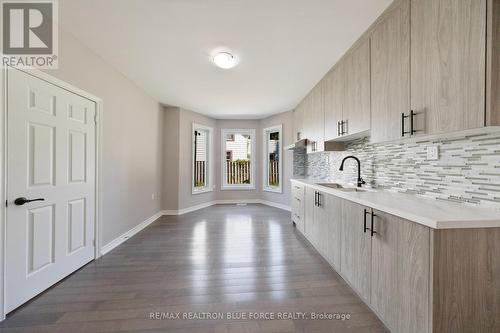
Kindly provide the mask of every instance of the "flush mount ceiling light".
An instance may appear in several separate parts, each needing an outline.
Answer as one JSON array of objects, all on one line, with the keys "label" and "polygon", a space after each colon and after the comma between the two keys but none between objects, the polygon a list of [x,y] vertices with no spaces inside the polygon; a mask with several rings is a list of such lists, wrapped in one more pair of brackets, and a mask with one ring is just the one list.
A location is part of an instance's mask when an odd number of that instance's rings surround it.
[{"label": "flush mount ceiling light", "polygon": [[223,69],[228,69],[233,68],[236,64],[237,63],[236,59],[231,53],[227,52],[218,52],[213,56],[212,60],[216,66],[217,66]]}]

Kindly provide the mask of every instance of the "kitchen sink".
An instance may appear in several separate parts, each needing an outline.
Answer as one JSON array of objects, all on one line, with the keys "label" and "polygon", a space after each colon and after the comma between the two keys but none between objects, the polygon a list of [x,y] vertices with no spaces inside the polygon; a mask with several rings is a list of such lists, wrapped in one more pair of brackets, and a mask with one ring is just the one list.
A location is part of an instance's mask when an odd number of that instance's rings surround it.
[{"label": "kitchen sink", "polygon": [[316,183],[316,185],[323,186],[331,188],[339,189],[343,189],[344,187],[342,185],[335,183]]},{"label": "kitchen sink", "polygon": [[323,186],[330,188],[337,189],[341,191],[348,192],[366,192],[366,190],[364,189],[353,187],[345,187],[337,183],[316,183],[316,185]]},{"label": "kitchen sink", "polygon": [[366,190],[365,189],[357,188],[339,188],[339,190],[347,192],[366,192]]}]

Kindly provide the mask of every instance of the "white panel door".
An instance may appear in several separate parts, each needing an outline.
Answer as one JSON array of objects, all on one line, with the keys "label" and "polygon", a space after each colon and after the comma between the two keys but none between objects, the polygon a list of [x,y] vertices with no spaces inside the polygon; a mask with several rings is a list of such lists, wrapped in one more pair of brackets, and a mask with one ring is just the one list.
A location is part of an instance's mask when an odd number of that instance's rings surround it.
[{"label": "white panel door", "polygon": [[[18,70],[8,70],[7,93],[7,196],[6,279],[6,310],[9,312],[90,261],[94,258],[95,201],[95,120],[96,106],[94,102]],[[39,201],[23,202],[23,200],[44,199]]]}]

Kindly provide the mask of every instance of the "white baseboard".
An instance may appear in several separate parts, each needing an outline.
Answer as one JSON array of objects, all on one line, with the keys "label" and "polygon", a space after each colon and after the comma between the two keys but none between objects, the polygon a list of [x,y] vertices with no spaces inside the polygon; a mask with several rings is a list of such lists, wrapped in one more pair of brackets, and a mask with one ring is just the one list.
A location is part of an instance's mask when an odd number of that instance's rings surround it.
[{"label": "white baseboard", "polygon": [[242,199],[238,200],[217,200],[216,199],[215,204],[223,205],[226,204],[235,204],[233,205],[240,204],[262,204],[262,200],[260,199]]},{"label": "white baseboard", "polygon": [[112,250],[145,228],[162,216],[165,212],[161,211],[142,222],[138,225],[108,243],[101,247],[101,255],[104,255]]},{"label": "white baseboard", "polygon": [[291,211],[291,207],[288,205],[286,205],[269,201],[263,200],[261,200],[261,203],[265,205],[277,208],[288,211]]},{"label": "white baseboard", "polygon": [[165,210],[163,211],[163,215],[182,215],[191,212],[201,209],[209,207],[216,204],[216,202],[214,201],[210,201],[205,203],[185,208],[178,210]]},{"label": "white baseboard", "polygon": [[260,199],[243,199],[239,200],[217,200],[211,201],[198,205],[178,210],[165,210],[161,213],[164,215],[181,215],[192,212],[215,205],[232,204],[261,204],[281,209],[288,211],[292,211],[291,210],[290,206],[289,206]]}]

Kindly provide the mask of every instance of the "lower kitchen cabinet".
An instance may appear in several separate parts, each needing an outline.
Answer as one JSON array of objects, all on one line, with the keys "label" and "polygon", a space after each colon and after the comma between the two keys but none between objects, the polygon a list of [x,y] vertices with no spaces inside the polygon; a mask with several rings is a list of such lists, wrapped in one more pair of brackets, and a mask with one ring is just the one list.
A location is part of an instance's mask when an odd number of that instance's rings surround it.
[{"label": "lower kitchen cabinet", "polygon": [[304,233],[304,198],[305,186],[298,184],[292,184],[292,197],[291,210],[292,220],[295,224],[298,230]]},{"label": "lower kitchen cabinet", "polygon": [[365,222],[368,217],[365,213],[371,209],[343,199],[342,205],[341,245],[341,273],[368,305],[370,301],[371,252],[371,236],[369,231],[365,227]]},{"label": "lower kitchen cabinet", "polygon": [[456,229],[436,229],[349,201],[316,189],[304,184],[304,235],[323,256],[373,310],[392,332],[403,333],[481,332],[490,333],[500,333],[500,235],[500,228]]},{"label": "lower kitchen cabinet", "polygon": [[305,236],[315,247],[326,260],[333,266],[338,269],[340,268],[340,243],[341,218],[342,200],[332,195],[319,191],[314,190],[310,188],[306,188]]},{"label": "lower kitchen cabinet", "polygon": [[[394,216],[383,212],[374,210],[373,215],[374,234],[371,240],[372,253],[371,258],[371,306],[378,313],[393,332],[420,333],[428,332],[429,312],[429,268],[430,264],[429,253],[430,232],[429,228]],[[371,212],[369,227],[371,228]]]},{"label": "lower kitchen cabinet", "polygon": [[316,208],[316,195],[317,191],[309,187],[305,187],[305,191],[304,222],[304,234],[309,241],[316,247],[315,232],[314,233],[315,225],[314,216],[314,212]]},{"label": "lower kitchen cabinet", "polygon": [[325,194],[325,198],[326,216],[323,217],[326,222],[326,228],[322,234],[325,239],[324,241],[325,245],[325,259],[336,269],[340,271],[341,256],[341,235],[342,213],[342,204],[343,200],[333,195]]}]

